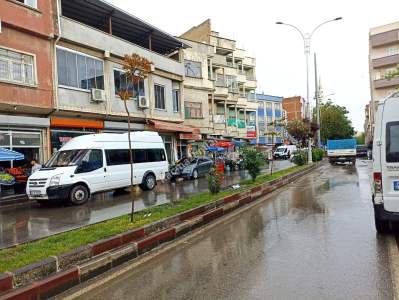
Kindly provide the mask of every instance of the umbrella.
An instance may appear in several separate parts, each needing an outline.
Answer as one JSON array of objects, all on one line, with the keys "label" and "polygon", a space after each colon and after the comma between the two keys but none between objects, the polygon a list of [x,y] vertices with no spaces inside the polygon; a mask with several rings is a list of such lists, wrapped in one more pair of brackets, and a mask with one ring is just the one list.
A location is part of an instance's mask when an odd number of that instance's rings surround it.
[{"label": "umbrella", "polygon": [[7,161],[18,160],[22,160],[24,159],[24,155],[18,152],[13,151],[5,148],[0,148],[0,161]]},{"label": "umbrella", "polygon": [[214,146],[228,148],[232,147],[234,145],[231,142],[227,141],[218,141],[220,142],[216,142]]}]

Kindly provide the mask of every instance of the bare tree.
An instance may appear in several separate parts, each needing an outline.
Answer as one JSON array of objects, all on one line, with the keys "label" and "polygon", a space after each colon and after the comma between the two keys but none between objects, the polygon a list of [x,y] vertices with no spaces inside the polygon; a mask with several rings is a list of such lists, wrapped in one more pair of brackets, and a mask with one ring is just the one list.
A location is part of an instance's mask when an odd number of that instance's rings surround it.
[{"label": "bare tree", "polygon": [[125,78],[125,88],[119,91],[118,94],[124,103],[125,110],[127,114],[128,128],[129,155],[130,165],[130,184],[131,206],[131,215],[130,219],[133,223],[134,207],[134,198],[133,175],[133,156],[131,142],[131,126],[130,113],[128,107],[128,101],[132,100],[135,95],[133,95],[134,85],[139,85],[140,80],[148,77],[148,75],[151,71],[151,62],[137,54],[132,54],[130,55],[125,55],[123,65],[124,74]]}]

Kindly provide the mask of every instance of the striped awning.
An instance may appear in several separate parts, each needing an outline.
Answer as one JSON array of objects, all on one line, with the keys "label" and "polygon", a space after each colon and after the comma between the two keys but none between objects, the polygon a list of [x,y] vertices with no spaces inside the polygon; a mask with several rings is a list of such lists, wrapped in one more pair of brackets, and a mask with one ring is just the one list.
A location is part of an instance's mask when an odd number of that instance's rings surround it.
[{"label": "striped awning", "polygon": [[24,155],[18,152],[12,151],[8,149],[4,148],[0,148],[0,161],[9,161],[18,160],[22,160],[24,159]]}]

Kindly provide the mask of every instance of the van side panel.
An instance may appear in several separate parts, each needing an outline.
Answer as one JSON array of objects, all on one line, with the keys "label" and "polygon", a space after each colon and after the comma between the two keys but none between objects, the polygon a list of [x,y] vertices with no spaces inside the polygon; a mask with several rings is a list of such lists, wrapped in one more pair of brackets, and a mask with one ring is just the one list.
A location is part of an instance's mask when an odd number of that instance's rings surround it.
[{"label": "van side panel", "polygon": [[399,129],[399,98],[390,98],[385,101],[386,102],[382,111],[381,133],[380,160],[381,164],[382,182],[382,196],[385,210],[392,212],[399,212],[399,159],[393,156],[393,160],[391,150],[397,152],[397,148],[399,148],[399,139],[397,133]]}]

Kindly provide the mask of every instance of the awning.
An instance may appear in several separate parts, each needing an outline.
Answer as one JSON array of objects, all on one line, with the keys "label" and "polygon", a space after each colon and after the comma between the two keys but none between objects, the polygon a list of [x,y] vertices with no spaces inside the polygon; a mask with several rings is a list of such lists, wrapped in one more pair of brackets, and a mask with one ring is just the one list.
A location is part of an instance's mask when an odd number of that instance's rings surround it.
[{"label": "awning", "polygon": [[18,152],[12,151],[8,149],[2,148],[0,148],[0,161],[9,161],[18,160],[22,160],[24,159],[24,155]]},{"label": "awning", "polygon": [[228,141],[219,141],[215,143],[214,146],[219,147],[229,148],[234,146],[233,143],[232,143]]},{"label": "awning", "polygon": [[148,121],[148,122],[150,126],[154,129],[162,131],[173,132],[182,132],[187,133],[200,134],[200,130],[197,128],[192,127],[174,123],[161,121],[151,120]]},{"label": "awning", "polygon": [[222,152],[226,151],[226,149],[222,147],[210,146],[206,148],[206,151],[213,152]]}]

